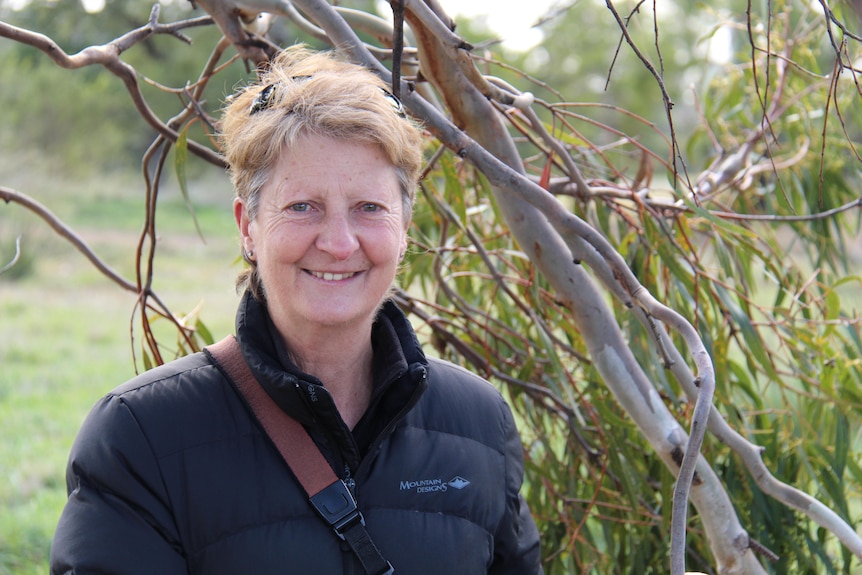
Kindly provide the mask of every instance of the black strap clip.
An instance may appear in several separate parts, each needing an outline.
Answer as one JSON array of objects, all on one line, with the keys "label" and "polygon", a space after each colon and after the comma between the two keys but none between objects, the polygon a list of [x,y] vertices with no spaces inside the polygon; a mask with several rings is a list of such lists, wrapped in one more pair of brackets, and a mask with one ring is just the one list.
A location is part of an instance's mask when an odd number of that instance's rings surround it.
[{"label": "black strap clip", "polygon": [[356,502],[343,480],[337,480],[310,498],[310,501],[319,514],[330,524],[340,539],[345,540],[344,532],[358,521],[361,525],[365,525],[364,518],[357,508]]},{"label": "black strap clip", "polygon": [[340,539],[347,542],[359,559],[366,573],[372,575],[394,575],[394,569],[390,563],[383,558],[379,551],[371,540],[365,528],[365,520],[358,508],[355,500],[345,483],[340,478],[310,498],[311,504],[323,518],[329,524]]}]

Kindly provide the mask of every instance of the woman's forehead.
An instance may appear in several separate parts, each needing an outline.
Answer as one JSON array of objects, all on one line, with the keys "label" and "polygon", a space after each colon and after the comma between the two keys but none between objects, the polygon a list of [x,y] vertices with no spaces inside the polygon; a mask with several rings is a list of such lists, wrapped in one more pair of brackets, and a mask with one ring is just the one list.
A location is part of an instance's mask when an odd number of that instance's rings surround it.
[{"label": "woman's forehead", "polygon": [[400,186],[396,168],[379,146],[369,144],[349,142],[327,138],[314,137],[300,140],[297,145],[283,151],[276,160],[270,182],[274,188],[284,192],[302,191],[319,193],[340,192],[360,192],[399,196]]}]

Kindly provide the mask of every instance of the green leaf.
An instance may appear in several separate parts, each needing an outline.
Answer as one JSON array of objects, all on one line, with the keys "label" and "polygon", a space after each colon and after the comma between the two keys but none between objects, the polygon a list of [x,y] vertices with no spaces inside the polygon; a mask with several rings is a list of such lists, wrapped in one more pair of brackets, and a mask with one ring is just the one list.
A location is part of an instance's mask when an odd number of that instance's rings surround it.
[{"label": "green leaf", "polygon": [[733,381],[734,388],[744,392],[752,401],[756,409],[762,409],[763,405],[761,394],[758,390],[748,370],[735,361],[728,361],[727,365],[734,376]]},{"label": "green leaf", "polygon": [[725,233],[731,236],[737,236],[754,240],[757,236],[754,232],[730,221],[726,219],[713,215],[709,210],[705,209],[701,206],[695,204],[688,198],[684,198],[687,206],[694,214],[703,218]]},{"label": "green leaf", "polygon": [[214,343],[214,339],[212,334],[203,321],[199,317],[195,323],[195,329],[201,339],[206,345],[210,345]]},{"label": "green leaf", "polygon": [[731,315],[747,346],[747,351],[765,371],[769,377],[775,380],[779,379],[772,362],[769,351],[765,348],[764,343],[759,334],[755,329],[746,313],[734,300],[727,289],[719,284],[712,286]]},{"label": "green leaf", "polygon": [[459,180],[457,171],[451,156],[447,154],[441,159],[440,163],[442,167],[445,180],[445,189],[446,201],[457,216],[461,225],[466,227],[467,223],[467,210],[465,194],[469,188],[467,186],[463,186]]},{"label": "green leaf", "polygon": [[205,242],[205,240],[189,195],[186,174],[186,170],[188,146],[187,135],[188,129],[190,124],[186,124],[180,132],[179,132],[174,151],[174,163],[181,194],[192,218],[196,230],[201,240]]},{"label": "green leaf", "polygon": [[142,357],[145,371],[152,369],[154,366],[153,362],[149,354],[146,350],[142,350]]}]

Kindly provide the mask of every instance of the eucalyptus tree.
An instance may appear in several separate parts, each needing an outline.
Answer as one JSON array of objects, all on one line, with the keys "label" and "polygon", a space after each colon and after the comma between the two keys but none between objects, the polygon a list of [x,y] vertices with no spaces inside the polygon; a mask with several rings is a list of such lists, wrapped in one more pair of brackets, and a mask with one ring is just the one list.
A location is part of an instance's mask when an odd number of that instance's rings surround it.
[{"label": "eucalyptus tree", "polygon": [[[547,573],[683,573],[687,567],[720,574],[850,572],[862,565],[862,540],[856,530],[860,519],[862,380],[858,266],[860,255],[859,42],[855,12],[835,12],[828,3],[779,2],[709,10],[694,4],[572,3],[546,22],[545,58],[525,59],[465,40],[436,0],[391,0],[392,15],[334,5],[323,0],[198,0],[198,11],[164,24],[156,5],[147,23],[109,41],[68,53],[43,33],[0,21],[0,36],[39,49],[61,67],[77,70],[100,64],[123,82],[135,110],[158,135],[144,155],[147,208],[134,281],[101,267],[120,287],[137,293],[144,367],[166,360],[150,323],[159,316],[174,320],[179,336],[176,354],[192,352],[210,341],[207,330],[181,322],[152,288],[152,255],[159,245],[153,215],[171,149],[181,186],[191,157],[224,168],[216,142],[203,136],[218,128],[217,106],[202,97],[232,62],[244,60],[249,75],[291,39],[333,49],[381,74],[428,133],[426,170],[413,231],[414,242],[396,300],[417,319],[438,354],[468,364],[500,385],[519,414],[528,468],[527,498],[541,528]],[[125,58],[127,49],[164,34],[182,41],[193,26],[220,30],[194,78],[168,91],[181,103],[169,118],[155,113],[141,89],[139,69],[147,64]],[[25,192],[0,187],[0,197],[37,211],[99,266],[99,257]],[[577,90],[584,61],[606,71],[598,99]],[[148,71],[155,77],[187,48],[176,41]],[[724,39],[722,60],[694,47],[716,34]],[[512,65],[534,66],[532,75]]]}]

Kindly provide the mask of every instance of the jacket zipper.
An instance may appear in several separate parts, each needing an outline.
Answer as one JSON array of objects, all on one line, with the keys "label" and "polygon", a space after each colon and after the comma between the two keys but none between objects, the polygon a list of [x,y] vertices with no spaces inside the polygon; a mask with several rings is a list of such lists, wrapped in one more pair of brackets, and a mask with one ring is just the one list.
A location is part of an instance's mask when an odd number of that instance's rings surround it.
[{"label": "jacket zipper", "polygon": [[427,379],[427,368],[423,367],[419,383],[411,398],[371,444],[365,457],[361,460],[357,473],[358,474],[374,459],[373,455],[382,443],[392,432],[397,425],[404,417],[409,410],[413,408],[424,390],[422,389]]},{"label": "jacket zipper", "polygon": [[344,465],[344,476],[343,480],[354,500],[356,500],[356,494],[355,489],[356,485],[355,481],[352,476],[350,465],[346,462]]},{"label": "jacket zipper", "polygon": [[[403,418],[408,411],[414,407],[422,393],[423,389],[417,389],[411,398],[373,442],[370,447],[365,458],[360,459],[358,472],[362,470],[364,466],[369,465],[369,461],[373,459],[373,455],[384,439],[390,435],[395,427]],[[351,470],[349,463],[344,462],[344,475],[343,480],[359,508],[359,504],[356,493],[356,483]],[[356,562],[349,560],[345,560],[344,564],[345,568],[345,575],[353,575],[356,571]],[[422,372],[418,388],[422,388],[427,378],[427,369],[422,367]],[[342,542],[342,550],[345,546]]]}]

